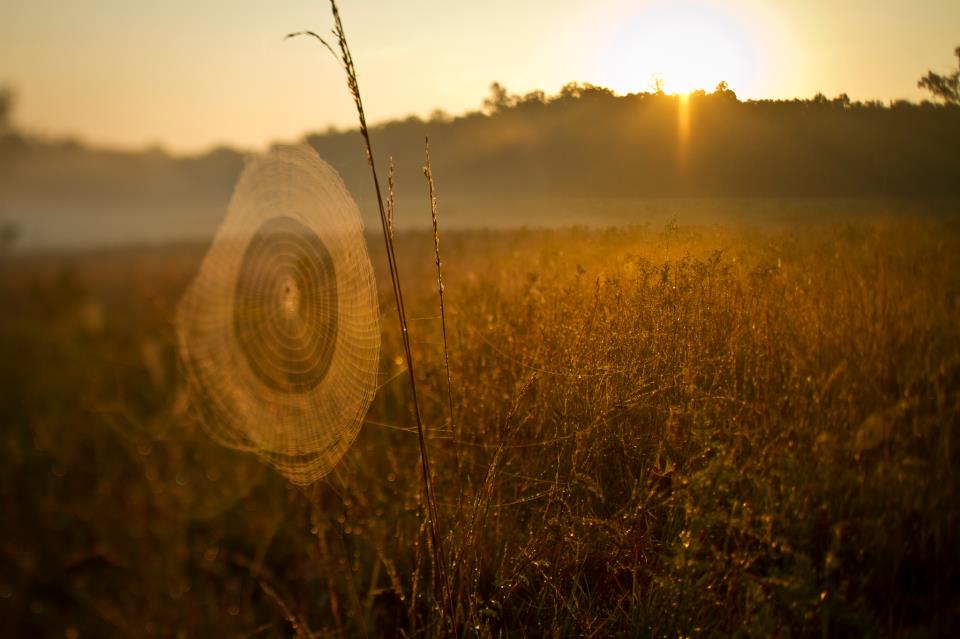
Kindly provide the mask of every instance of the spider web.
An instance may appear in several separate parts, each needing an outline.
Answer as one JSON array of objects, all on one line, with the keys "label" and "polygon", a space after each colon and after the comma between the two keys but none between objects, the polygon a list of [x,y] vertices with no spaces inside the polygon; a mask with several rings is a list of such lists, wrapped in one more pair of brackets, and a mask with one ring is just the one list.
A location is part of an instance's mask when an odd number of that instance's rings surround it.
[{"label": "spider web", "polygon": [[325,475],[337,464],[356,436],[376,389],[380,342],[380,325],[378,296],[359,211],[336,172],[307,145],[279,147],[249,160],[239,179],[226,216],[197,275],[178,305],[176,319],[178,347],[190,400],[206,431],[221,444],[259,454],[295,484],[310,484]]}]

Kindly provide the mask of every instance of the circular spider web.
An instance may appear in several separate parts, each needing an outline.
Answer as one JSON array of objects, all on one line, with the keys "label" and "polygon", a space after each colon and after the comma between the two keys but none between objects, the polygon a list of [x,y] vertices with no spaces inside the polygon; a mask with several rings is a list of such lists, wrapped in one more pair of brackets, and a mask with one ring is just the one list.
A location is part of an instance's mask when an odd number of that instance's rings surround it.
[{"label": "circular spider web", "polygon": [[197,275],[179,303],[176,318],[179,354],[183,363],[191,401],[206,430],[221,444],[259,454],[295,483],[308,484],[329,473],[352,443],[376,390],[380,340],[378,296],[359,211],[337,174],[307,145],[280,147],[250,160],[239,178],[228,212]]}]

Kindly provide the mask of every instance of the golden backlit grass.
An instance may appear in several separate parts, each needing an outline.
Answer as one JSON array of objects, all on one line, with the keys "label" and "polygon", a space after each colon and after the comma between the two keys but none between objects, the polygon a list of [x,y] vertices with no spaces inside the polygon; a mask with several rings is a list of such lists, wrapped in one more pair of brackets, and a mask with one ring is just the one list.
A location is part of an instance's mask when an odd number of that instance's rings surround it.
[{"label": "golden backlit grass", "polygon": [[213,636],[236,635],[474,635],[766,636],[945,634],[960,627],[960,494],[956,473],[960,434],[960,229],[954,219],[903,219],[817,223],[774,230],[707,226],[537,232],[441,233],[454,420],[450,422],[431,233],[399,235],[396,253],[404,285],[455,616],[441,614],[424,514],[417,441],[396,327],[384,321],[383,385],[356,445],[328,479],[306,490],[296,489],[248,455],[218,448],[199,433],[179,403],[171,324],[173,305],[198,264],[200,249],[149,250],[64,258],[7,258],[3,264],[0,389],[5,423],[0,448],[3,542],[0,611],[19,634],[50,633]]}]

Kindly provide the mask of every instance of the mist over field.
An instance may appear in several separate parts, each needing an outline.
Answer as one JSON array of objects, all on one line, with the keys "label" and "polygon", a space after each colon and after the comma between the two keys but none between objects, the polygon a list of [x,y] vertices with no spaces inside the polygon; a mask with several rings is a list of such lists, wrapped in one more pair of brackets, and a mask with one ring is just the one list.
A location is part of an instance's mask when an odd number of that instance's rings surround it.
[{"label": "mist over field", "polygon": [[[427,123],[414,117],[373,127],[374,149],[383,168],[391,156],[397,165],[398,226],[423,229],[430,224],[422,175],[424,137],[431,137],[446,229],[628,225],[670,221],[705,222],[747,221],[762,225],[842,214],[957,212],[960,195],[960,108],[929,103],[853,103],[846,97],[785,101],[739,101],[729,88],[685,97],[652,93],[617,96],[597,86],[570,84],[557,95],[512,96],[495,84],[483,110],[454,117],[440,113]],[[173,156],[159,149],[120,152],[11,132],[0,140],[0,220],[19,227],[21,248],[63,248],[208,239],[221,220],[243,162],[245,152],[221,147],[197,156]],[[309,134],[305,138],[337,171],[360,204],[368,228],[379,223],[359,134],[354,130]]]}]

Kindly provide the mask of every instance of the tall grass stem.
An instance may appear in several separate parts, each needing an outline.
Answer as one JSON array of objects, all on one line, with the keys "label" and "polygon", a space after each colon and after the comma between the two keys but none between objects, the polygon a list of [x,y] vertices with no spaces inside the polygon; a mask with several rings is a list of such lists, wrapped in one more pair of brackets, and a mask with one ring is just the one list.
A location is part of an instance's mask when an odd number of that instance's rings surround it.
[{"label": "tall grass stem", "polygon": [[368,165],[371,170],[378,205],[393,291],[397,304],[398,316],[411,390],[411,396],[416,420],[419,448],[434,564],[440,587],[443,607],[448,613],[447,618],[453,620],[452,599],[444,560],[445,556],[436,500],[421,410],[418,398],[415,372],[404,301],[398,270],[392,231],[392,214],[388,217],[380,184],[354,63],[336,1],[330,0],[334,24],[333,34],[336,39],[339,55],[329,43],[313,31],[305,31],[289,34],[287,38],[305,35],[315,38],[337,58],[346,75],[348,89],[354,101],[358,116],[361,134],[364,140]]}]

